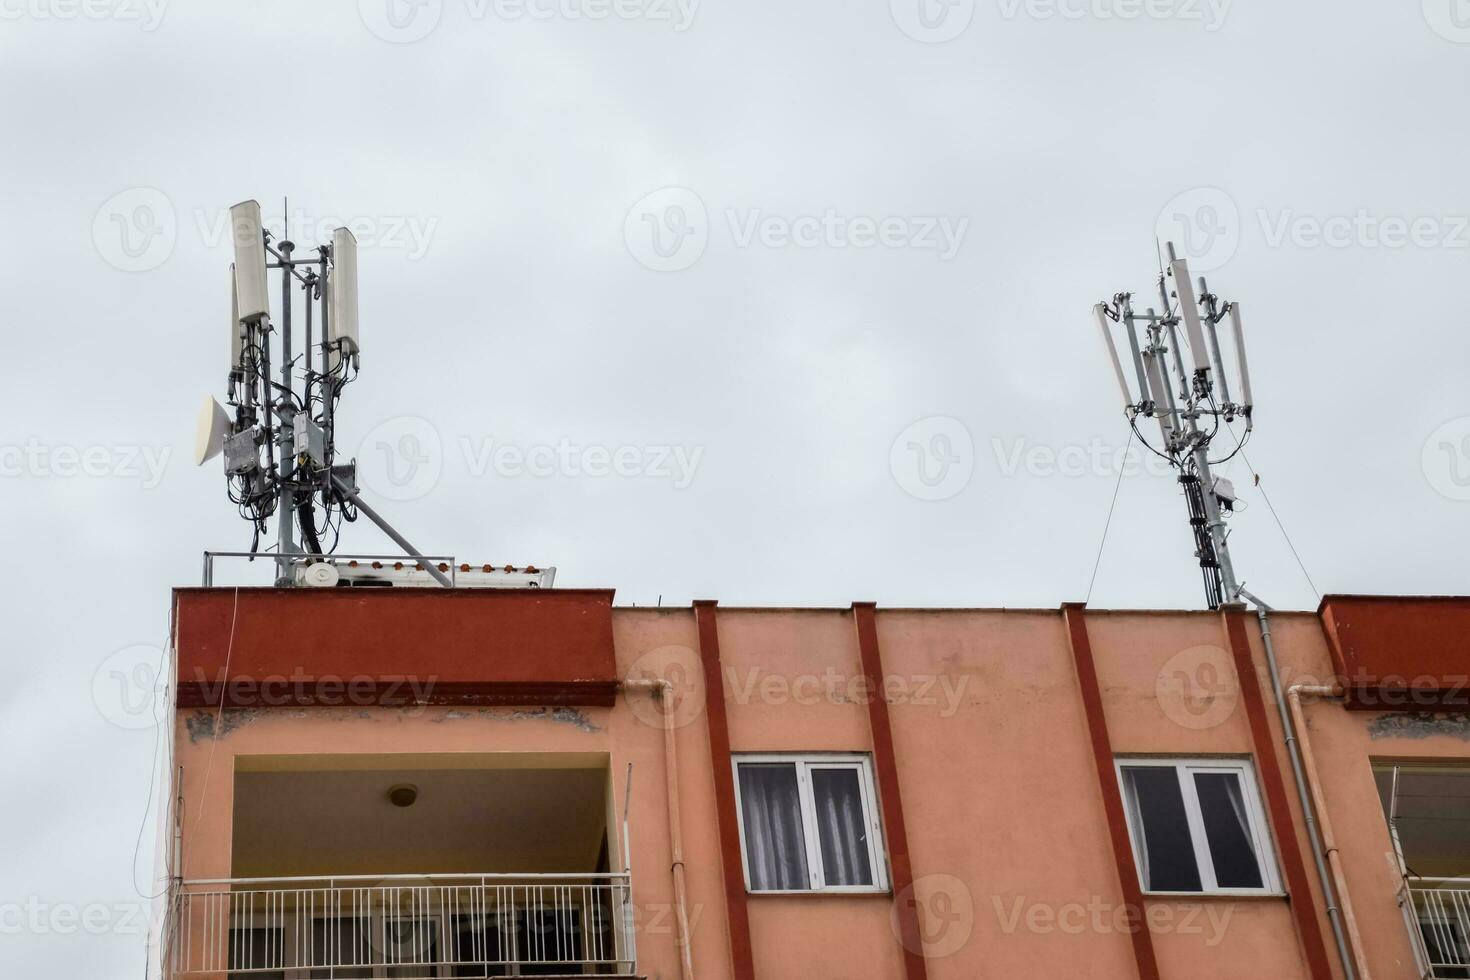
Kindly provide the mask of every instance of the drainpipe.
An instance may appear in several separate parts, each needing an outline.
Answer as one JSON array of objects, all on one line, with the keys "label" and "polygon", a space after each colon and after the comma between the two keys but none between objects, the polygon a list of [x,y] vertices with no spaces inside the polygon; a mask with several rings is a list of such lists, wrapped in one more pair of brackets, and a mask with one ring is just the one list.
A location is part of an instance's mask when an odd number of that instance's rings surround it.
[{"label": "drainpipe", "polygon": [[1272,608],[1241,586],[1236,594],[1250,600],[1256,607],[1274,700],[1287,747],[1300,806],[1305,818],[1307,833],[1336,946],[1346,980],[1371,980],[1366,967],[1350,948],[1360,948],[1350,910],[1346,910],[1348,929],[1352,934],[1351,945],[1344,929],[1343,910],[1339,909],[1337,895],[1346,906],[1348,899],[1340,884],[1335,889],[1323,838],[1330,838],[1324,810],[1320,837],[1302,757],[1303,746],[1298,737],[1298,728],[1303,727],[1288,710],[1286,698],[1283,693],[1271,630],[1269,615]]},{"label": "drainpipe", "polygon": [[1336,845],[1320,784],[1302,707],[1302,696],[1338,698],[1345,694],[1342,687],[1335,685],[1317,685],[1299,684],[1292,687],[1286,692],[1292,718],[1300,735],[1300,747],[1307,781],[1318,817],[1322,847],[1325,851],[1341,906],[1342,914],[1360,980],[1369,980],[1369,972],[1362,956],[1363,945],[1353,910],[1338,849]]},{"label": "drainpipe", "polygon": [[671,854],[671,869],[674,885],[681,972],[683,980],[694,980],[690,939],[690,928],[687,911],[687,894],[680,817],[679,791],[674,719],[673,684],[665,679],[626,679],[620,684],[624,691],[649,690],[660,704],[663,720],[669,827]]}]

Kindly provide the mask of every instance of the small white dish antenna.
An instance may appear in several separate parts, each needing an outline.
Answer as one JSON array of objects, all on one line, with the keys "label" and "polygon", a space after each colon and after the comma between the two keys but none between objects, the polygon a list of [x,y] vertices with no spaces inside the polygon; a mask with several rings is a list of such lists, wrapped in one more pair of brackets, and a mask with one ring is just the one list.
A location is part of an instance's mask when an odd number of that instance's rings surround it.
[{"label": "small white dish antenna", "polygon": [[227,411],[212,396],[205,396],[198,418],[196,426],[195,451],[196,465],[202,465],[222,452],[224,439],[231,432],[231,420]]},{"label": "small white dish antenna", "polygon": [[303,566],[297,566],[297,581],[304,586],[313,587],[332,587],[338,584],[340,577],[338,570],[333,564],[326,562],[314,562]]}]

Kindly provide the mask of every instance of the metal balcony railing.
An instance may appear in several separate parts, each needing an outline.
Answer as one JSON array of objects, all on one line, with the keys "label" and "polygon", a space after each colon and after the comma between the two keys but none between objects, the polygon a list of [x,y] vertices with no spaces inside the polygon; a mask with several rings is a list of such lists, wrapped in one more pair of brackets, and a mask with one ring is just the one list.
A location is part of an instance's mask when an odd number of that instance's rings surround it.
[{"label": "metal balcony railing", "polygon": [[560,976],[625,977],[634,973],[636,956],[628,874],[454,874],[183,881],[172,897],[164,957],[168,978],[205,974],[261,980],[307,980],[311,978]]},{"label": "metal balcony railing", "polygon": [[1399,897],[1400,905],[1414,948],[1421,976],[1429,980],[1470,980],[1470,898],[1470,880],[1463,878],[1431,878],[1409,877],[1405,881]]}]

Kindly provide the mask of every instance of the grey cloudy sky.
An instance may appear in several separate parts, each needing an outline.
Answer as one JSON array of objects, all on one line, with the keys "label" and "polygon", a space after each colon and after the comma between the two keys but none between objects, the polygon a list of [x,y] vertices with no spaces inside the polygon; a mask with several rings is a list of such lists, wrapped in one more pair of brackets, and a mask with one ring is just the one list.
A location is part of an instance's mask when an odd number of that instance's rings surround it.
[{"label": "grey cloudy sky", "polygon": [[[480,561],[556,564],[563,586],[615,586],[623,604],[714,597],[727,604],[1052,605],[1086,595],[1126,431],[1088,309],[1119,289],[1152,290],[1156,229],[1173,226],[1221,294],[1242,300],[1253,358],[1258,428],[1248,453],[1319,591],[1464,592],[1470,485],[1465,296],[1470,19],[1455,1],[1263,3],[1192,0],[903,0],[870,3],[658,0],[374,0],[333,4],[0,0],[3,388],[0,420],[8,683],[0,687],[8,805],[0,817],[0,962],[12,976],[138,977],[144,945],[126,905],[149,886],[151,837],[131,870],[155,732],[116,705],[115,674],[164,642],[170,587],[198,581],[201,550],[248,547],[248,529],[227,502],[217,461],[197,470],[189,457],[198,400],[223,393],[228,205],[254,196],[275,222],[289,194],[297,242],[312,245],[349,220],[361,241],[363,376],[346,392],[339,430],[383,511],[423,549]],[[1101,606],[1200,606],[1201,590],[1174,481],[1149,470],[1124,478],[1092,602]],[[1249,587],[1279,607],[1312,608],[1317,601],[1241,460],[1231,470],[1248,508],[1234,519],[1234,558]],[[103,905],[97,936],[52,913]],[[351,551],[387,546],[361,524],[343,539]]]}]

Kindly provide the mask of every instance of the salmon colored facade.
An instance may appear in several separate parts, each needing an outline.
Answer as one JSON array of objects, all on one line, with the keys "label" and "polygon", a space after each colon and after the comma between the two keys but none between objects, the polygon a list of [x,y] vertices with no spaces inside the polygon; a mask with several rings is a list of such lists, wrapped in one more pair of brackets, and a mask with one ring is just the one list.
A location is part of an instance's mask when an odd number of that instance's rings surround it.
[{"label": "salmon colored facade", "polygon": [[[1453,896],[1466,895],[1455,835],[1425,824],[1436,885],[1406,870],[1385,816],[1385,785],[1470,772],[1463,636],[1470,600],[1328,598],[1316,613],[1273,613],[1267,621],[1283,690],[1297,688],[1305,788],[1323,799],[1315,824],[1332,835],[1322,868],[1345,894],[1326,897],[1255,612],[938,609],[792,609],[615,607],[607,590],[181,589],[174,594],[176,819],[168,834],[175,892],[159,955],[166,976],[625,976],[718,980],[842,978],[1346,978],[1333,923],[1341,923],[1354,976],[1392,980],[1452,975],[1464,940]],[[1147,887],[1143,876],[1179,872],[1219,884],[1192,894]],[[1182,774],[1186,821],[1170,824],[1175,784],[1159,771]],[[1242,866],[1261,886],[1226,886]],[[1433,811],[1451,821],[1470,797]]]}]

